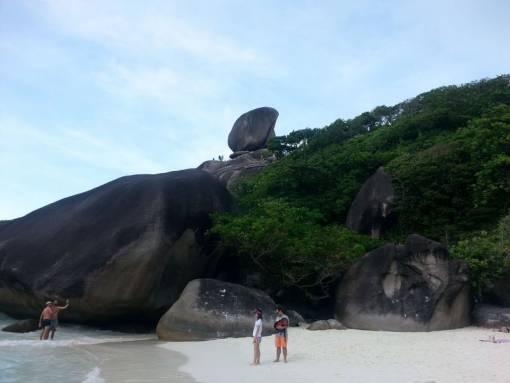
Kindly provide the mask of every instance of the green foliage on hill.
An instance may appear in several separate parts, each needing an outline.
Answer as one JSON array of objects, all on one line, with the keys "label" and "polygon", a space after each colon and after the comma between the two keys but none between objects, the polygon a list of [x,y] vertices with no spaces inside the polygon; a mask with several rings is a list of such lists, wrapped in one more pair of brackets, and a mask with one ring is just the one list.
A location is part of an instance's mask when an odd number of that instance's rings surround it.
[{"label": "green foliage on hill", "polygon": [[491,228],[510,207],[510,107],[501,105],[488,110],[482,117],[470,120],[465,127],[461,127],[448,134],[438,134],[427,139],[425,147],[403,153],[389,162],[387,168],[395,176],[397,192],[399,196],[398,210],[400,230],[405,232],[416,231],[445,242],[455,241],[472,231]]},{"label": "green foliage on hill", "polygon": [[[288,285],[299,285],[313,295],[318,285],[310,282],[320,280],[322,275],[334,275],[330,270],[344,271],[357,257],[375,245],[368,238],[350,233],[342,226],[354,197],[364,181],[381,165],[393,176],[398,199],[396,209],[398,224],[383,241],[400,241],[411,233],[418,233],[450,245],[471,238],[474,232],[493,230],[499,219],[510,210],[510,76],[502,76],[465,85],[439,88],[392,107],[380,106],[351,120],[338,120],[323,129],[307,129],[274,139],[270,146],[282,158],[260,174],[238,185],[236,194],[239,210],[234,214],[217,217],[213,231],[221,237],[224,246],[240,256],[249,256]],[[456,254],[469,260],[475,257],[457,249]],[[276,246],[262,246],[265,241]],[[274,263],[283,262],[279,269]],[[480,280],[479,284],[483,290],[484,282]],[[349,252],[350,247],[360,251]]]},{"label": "green foliage on hill", "polygon": [[482,295],[483,292],[488,291],[493,287],[493,282],[510,268],[510,214],[501,219],[496,228],[490,232],[484,231],[480,231],[465,239],[460,241],[450,248],[450,253],[452,257],[463,260],[469,264],[472,286],[476,295]]}]

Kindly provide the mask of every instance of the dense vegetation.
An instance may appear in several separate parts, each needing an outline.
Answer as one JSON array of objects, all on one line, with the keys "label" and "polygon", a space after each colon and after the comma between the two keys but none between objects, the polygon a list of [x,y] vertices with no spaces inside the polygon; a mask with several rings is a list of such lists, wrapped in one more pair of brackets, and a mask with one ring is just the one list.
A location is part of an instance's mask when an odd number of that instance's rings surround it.
[{"label": "dense vegetation", "polygon": [[392,107],[380,106],[351,120],[338,120],[323,129],[305,129],[274,139],[269,146],[280,159],[259,175],[239,184],[235,193],[238,206],[236,213],[216,216],[212,232],[220,236],[223,247],[232,253],[251,261],[252,265],[277,277],[284,285],[297,287],[311,297],[327,297],[334,282],[356,258],[381,243],[351,232],[343,226],[349,207],[361,185],[381,165],[393,176],[398,199],[396,209],[398,220],[396,227],[382,238],[382,242],[400,242],[410,233],[418,233],[442,242],[451,247],[455,256],[469,262],[479,293],[490,286],[488,281],[508,265],[508,250],[503,239],[495,246],[496,231],[502,232],[503,218],[510,210],[510,76],[502,76],[465,85],[439,88]]},{"label": "dense vegetation", "polygon": [[501,277],[510,269],[510,214],[501,219],[496,228],[490,232],[484,231],[473,233],[465,239],[461,240],[450,248],[450,253],[452,257],[463,260],[469,265],[471,272],[471,280],[475,295],[480,297],[485,292],[490,291],[496,281]]}]

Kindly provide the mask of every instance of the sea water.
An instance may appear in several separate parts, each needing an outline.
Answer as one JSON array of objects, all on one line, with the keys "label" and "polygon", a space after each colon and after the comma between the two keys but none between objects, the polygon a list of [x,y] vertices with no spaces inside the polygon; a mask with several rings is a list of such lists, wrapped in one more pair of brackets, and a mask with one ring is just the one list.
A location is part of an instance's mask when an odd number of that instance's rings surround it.
[{"label": "sea water", "polygon": [[[145,381],[190,382],[190,378],[178,372],[178,365],[184,363],[184,359],[180,354],[168,352],[157,346],[158,343],[154,334],[129,334],[95,329],[90,327],[71,325],[63,325],[56,331],[55,340],[39,341],[40,331],[21,334],[0,331],[0,383],[62,382],[71,383],[103,383],[132,381],[141,382]],[[0,312],[0,329],[15,321]]]}]

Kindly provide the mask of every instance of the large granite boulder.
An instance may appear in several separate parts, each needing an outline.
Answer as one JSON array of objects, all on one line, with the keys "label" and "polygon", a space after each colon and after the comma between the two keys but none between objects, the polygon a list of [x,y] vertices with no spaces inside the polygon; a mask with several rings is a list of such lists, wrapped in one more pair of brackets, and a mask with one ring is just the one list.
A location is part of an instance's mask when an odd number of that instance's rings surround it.
[{"label": "large granite boulder", "polygon": [[242,115],[236,120],[228,137],[228,145],[234,152],[243,151],[252,151],[264,148],[268,140],[274,136],[274,128],[279,114],[276,109],[268,107],[262,107],[250,111]]},{"label": "large granite boulder", "polygon": [[378,238],[394,224],[395,218],[392,209],[395,199],[395,193],[393,188],[391,175],[387,174],[381,166],[373,175],[366,180],[357,194],[348,212],[346,222],[346,226],[353,230],[363,234],[371,235],[374,238]]},{"label": "large granite boulder", "polygon": [[229,189],[231,189],[235,182],[241,179],[260,172],[269,164],[275,161],[276,159],[266,148],[252,152],[246,152],[227,161],[217,161],[213,160],[202,163],[198,168],[209,173],[219,180],[221,183]]},{"label": "large granite boulder", "polygon": [[489,305],[477,305],[473,311],[473,323],[478,326],[491,328],[495,328],[510,327],[510,307],[504,307]]},{"label": "large granite boulder", "polygon": [[462,262],[448,259],[447,249],[442,245],[419,235],[413,234],[408,237],[405,245],[386,245],[365,255],[347,272],[337,290],[335,312],[337,319],[349,328],[375,330],[402,331],[426,331],[459,328],[470,324],[470,292],[467,266]]},{"label": "large granite boulder", "polygon": [[38,330],[39,326],[38,320],[34,319],[25,319],[27,320],[23,320],[15,322],[2,328],[2,331],[6,332],[21,333],[25,333],[34,331]]},{"label": "large granite boulder", "polygon": [[272,299],[262,291],[212,279],[198,279],[188,283],[177,302],[163,315],[157,326],[157,334],[160,340],[185,341],[194,341],[230,337],[251,337],[255,318],[255,308],[261,308],[263,312],[263,336],[274,332],[273,326],[275,318],[275,311],[276,305]]},{"label": "large granite boulder", "polygon": [[206,172],[194,169],[153,175],[138,175],[123,177],[94,189],[56,202],[5,224],[0,227],[0,306],[2,311],[13,316],[38,316],[46,300],[56,297],[70,298],[71,306],[61,314],[64,319],[89,323],[99,323],[156,321],[178,298],[182,290],[189,281],[202,276],[214,262],[214,253],[204,234],[210,226],[209,213],[228,210],[231,206],[231,195],[216,179]]}]

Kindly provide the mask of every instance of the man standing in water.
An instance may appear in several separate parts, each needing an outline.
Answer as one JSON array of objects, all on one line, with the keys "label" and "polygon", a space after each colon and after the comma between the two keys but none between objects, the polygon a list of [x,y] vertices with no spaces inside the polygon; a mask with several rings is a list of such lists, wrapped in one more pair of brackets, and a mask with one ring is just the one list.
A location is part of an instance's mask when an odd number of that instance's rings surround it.
[{"label": "man standing in water", "polygon": [[51,340],[53,340],[58,324],[58,314],[60,310],[63,310],[69,307],[69,301],[67,298],[65,306],[57,306],[59,301],[55,300],[54,300],[52,304],[51,317],[50,329],[51,333]]},{"label": "man standing in water", "polygon": [[284,362],[287,363],[287,347],[288,335],[287,330],[289,323],[289,318],[284,314],[281,306],[277,306],[276,313],[277,314],[274,326],[276,330],[275,338],[276,354],[276,358],[273,362],[279,362],[282,351],[283,353]]},{"label": "man standing in water", "polygon": [[40,316],[39,325],[39,327],[43,329],[42,330],[40,336],[40,340],[44,340],[48,339],[51,324],[52,308],[53,303],[50,301],[48,301]]}]

